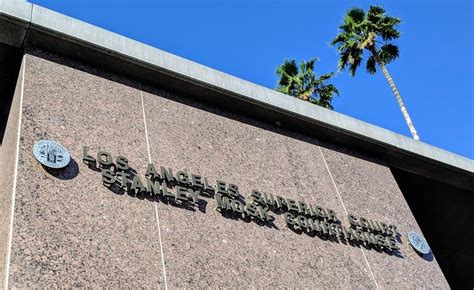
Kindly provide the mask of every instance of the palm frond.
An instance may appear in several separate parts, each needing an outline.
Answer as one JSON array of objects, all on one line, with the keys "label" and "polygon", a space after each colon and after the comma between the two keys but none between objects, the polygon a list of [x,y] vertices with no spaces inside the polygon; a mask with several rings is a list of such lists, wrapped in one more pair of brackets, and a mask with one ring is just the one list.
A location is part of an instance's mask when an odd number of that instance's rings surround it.
[{"label": "palm frond", "polygon": [[325,74],[324,74],[319,77],[318,81],[322,83],[323,82],[333,77],[336,74],[333,72]]},{"label": "palm frond", "polygon": [[348,64],[349,55],[351,54],[347,50],[342,53],[341,54],[340,58],[338,62],[338,69],[339,71],[343,71]]},{"label": "palm frond", "polygon": [[371,55],[368,59],[366,63],[366,71],[371,74],[375,74],[376,72],[376,62],[375,58]]},{"label": "palm frond", "polygon": [[362,50],[358,49],[354,49],[351,55],[350,62],[349,71],[352,76],[355,76],[357,69],[362,61],[362,57],[363,55]]},{"label": "palm frond", "polygon": [[345,22],[346,23],[350,23],[359,24],[364,21],[365,17],[365,12],[363,9],[359,8],[352,8],[346,13]]},{"label": "palm frond", "polygon": [[339,94],[339,92],[334,85],[325,83],[336,73],[333,72],[324,74],[318,77],[315,72],[315,65],[318,60],[317,58],[313,58],[307,61],[303,61],[298,65],[295,60],[285,60],[283,64],[279,66],[276,72],[279,77],[276,89],[278,91],[312,103],[320,105],[324,107],[332,109],[332,107],[330,103],[334,94]]},{"label": "palm frond", "polygon": [[371,6],[370,6],[368,11],[367,14],[367,18],[370,22],[375,23],[379,22],[382,17],[383,19],[385,12],[386,11],[382,8],[378,6],[373,5]]},{"label": "palm frond", "polygon": [[382,64],[387,64],[399,56],[399,50],[397,46],[392,44],[387,44],[383,46],[382,46],[378,52],[380,60],[384,63]]},{"label": "palm frond", "polygon": [[295,60],[285,60],[283,64],[277,68],[277,74],[281,75],[285,74],[289,76],[294,76],[298,74],[298,68]]},{"label": "palm frond", "polygon": [[[329,44],[335,46],[340,56],[338,63],[338,69],[343,70],[347,68],[350,74],[354,76],[364,57],[364,51],[373,51],[379,43],[383,46],[378,51],[382,63],[388,63],[398,56],[398,48],[394,45],[387,42],[400,37],[400,33],[396,27],[401,21],[399,18],[388,16],[385,10],[381,7],[373,5],[366,12],[360,8],[353,8],[347,11],[343,19],[343,23],[339,26],[340,32]],[[369,56],[366,63],[366,69],[368,73],[376,73],[376,62],[374,58]]]}]

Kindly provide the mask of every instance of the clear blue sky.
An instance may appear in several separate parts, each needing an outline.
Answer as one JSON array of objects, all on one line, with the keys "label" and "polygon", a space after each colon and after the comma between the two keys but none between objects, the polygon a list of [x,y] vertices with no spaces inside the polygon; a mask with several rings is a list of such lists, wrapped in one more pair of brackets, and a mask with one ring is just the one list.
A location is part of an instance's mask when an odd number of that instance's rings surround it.
[{"label": "clear blue sky", "polygon": [[[306,59],[318,56],[317,73],[321,74],[337,70],[337,53],[328,43],[337,35],[337,29],[346,10],[355,6],[366,8],[371,4],[377,4],[385,8],[390,15],[400,17],[402,22],[399,28],[403,35],[396,43],[400,49],[400,58],[389,64],[388,68],[401,92],[421,139],[425,142],[474,159],[473,20],[473,0],[440,0],[342,1],[338,0],[316,1],[227,0],[203,1],[192,0],[144,1],[82,1],[78,0],[58,1],[35,0],[31,2],[51,9],[233,75],[270,88],[274,87],[276,82],[275,69],[285,58]],[[336,111],[408,136],[410,135],[391,90],[380,72],[375,75],[368,75],[363,67],[353,79],[347,72],[339,72],[332,81],[342,93],[333,103]]]}]

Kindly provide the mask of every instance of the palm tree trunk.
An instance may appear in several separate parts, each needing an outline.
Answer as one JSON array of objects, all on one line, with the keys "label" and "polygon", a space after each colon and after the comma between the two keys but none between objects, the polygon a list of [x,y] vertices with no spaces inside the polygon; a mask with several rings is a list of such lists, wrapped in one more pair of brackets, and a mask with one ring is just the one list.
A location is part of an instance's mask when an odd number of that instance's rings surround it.
[{"label": "palm tree trunk", "polygon": [[385,66],[379,57],[374,47],[369,48],[373,56],[379,65],[395,96],[401,110],[403,117],[404,117],[407,124],[412,135],[414,140],[420,140],[420,139],[416,130],[412,122],[405,105],[399,92],[394,82]]}]

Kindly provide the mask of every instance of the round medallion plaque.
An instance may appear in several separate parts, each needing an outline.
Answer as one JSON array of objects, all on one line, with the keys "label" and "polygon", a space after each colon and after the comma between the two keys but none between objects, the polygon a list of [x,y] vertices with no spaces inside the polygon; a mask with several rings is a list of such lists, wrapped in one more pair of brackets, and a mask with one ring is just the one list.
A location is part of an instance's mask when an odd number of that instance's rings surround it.
[{"label": "round medallion plaque", "polygon": [[60,144],[54,141],[48,140],[42,140],[37,142],[36,142],[33,148],[33,153],[35,157],[40,163],[49,168],[58,169],[66,167],[70,161],[70,155],[68,151]]},{"label": "round medallion plaque", "polygon": [[418,252],[424,254],[428,254],[430,251],[430,247],[429,247],[427,242],[422,236],[417,233],[413,231],[410,231],[408,234],[408,239],[412,247]]}]

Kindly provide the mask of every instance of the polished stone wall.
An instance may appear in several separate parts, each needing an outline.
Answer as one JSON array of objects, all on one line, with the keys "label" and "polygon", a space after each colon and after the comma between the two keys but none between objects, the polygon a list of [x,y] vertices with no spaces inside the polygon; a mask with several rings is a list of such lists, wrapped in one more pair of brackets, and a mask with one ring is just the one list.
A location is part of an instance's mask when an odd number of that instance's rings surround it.
[{"label": "polished stone wall", "polygon": [[[8,287],[82,286],[205,287],[361,287],[365,288],[412,287],[449,287],[433,255],[419,257],[408,244],[406,233],[410,230],[421,232],[389,168],[381,162],[318,140],[286,131],[275,125],[264,124],[196,102],[186,96],[180,96],[110,74],[40,51],[30,51],[24,58],[25,80],[21,118],[20,145],[11,248],[11,257],[7,263],[9,270]],[[89,146],[91,154],[105,149],[114,156],[125,155],[138,175],[144,177],[148,162],[208,177],[213,184],[218,179],[239,185],[240,192],[246,197],[254,189],[333,209],[344,224],[348,225],[345,214],[349,213],[397,225],[400,233],[400,254],[394,255],[292,231],[286,225],[282,214],[271,214],[277,217],[272,226],[233,218],[216,210],[216,201],[211,197],[201,196],[198,206],[187,206],[135,197],[102,185],[100,174],[82,162],[82,145]],[[53,139],[63,144],[70,151],[73,161],[64,171],[47,171],[32,156],[33,143],[41,139]]]},{"label": "polished stone wall", "polygon": [[17,156],[19,149],[18,143],[19,141],[19,116],[21,109],[21,99],[23,87],[23,75],[24,67],[22,64],[15,88],[15,92],[12,101],[7,123],[0,150],[0,271],[3,275],[0,283],[0,287],[3,286],[6,273],[6,266],[8,263],[8,252],[11,245],[11,227],[12,207],[14,198],[13,193],[13,189],[15,185],[17,162]]}]

